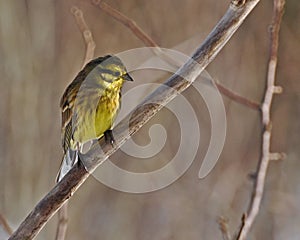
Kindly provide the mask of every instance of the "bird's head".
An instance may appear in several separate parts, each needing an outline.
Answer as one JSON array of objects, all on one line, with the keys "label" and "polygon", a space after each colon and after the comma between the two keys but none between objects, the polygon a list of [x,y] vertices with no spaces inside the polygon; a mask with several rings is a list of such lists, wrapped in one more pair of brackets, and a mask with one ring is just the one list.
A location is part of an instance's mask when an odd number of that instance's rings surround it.
[{"label": "bird's head", "polygon": [[91,61],[88,65],[90,64],[93,69],[93,72],[95,69],[96,73],[96,74],[100,76],[102,80],[106,81],[108,83],[112,83],[118,81],[122,81],[120,82],[127,81],[133,81],[132,77],[129,75],[126,68],[122,62],[119,58],[115,56],[108,55],[103,57],[99,57]]}]

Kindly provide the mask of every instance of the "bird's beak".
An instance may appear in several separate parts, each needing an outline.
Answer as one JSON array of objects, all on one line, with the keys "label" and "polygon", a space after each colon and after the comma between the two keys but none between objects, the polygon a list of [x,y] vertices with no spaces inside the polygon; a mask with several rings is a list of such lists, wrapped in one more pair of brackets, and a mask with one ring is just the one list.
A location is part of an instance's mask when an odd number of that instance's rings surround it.
[{"label": "bird's beak", "polygon": [[127,73],[124,75],[123,76],[124,80],[129,81],[133,81],[132,77]]}]

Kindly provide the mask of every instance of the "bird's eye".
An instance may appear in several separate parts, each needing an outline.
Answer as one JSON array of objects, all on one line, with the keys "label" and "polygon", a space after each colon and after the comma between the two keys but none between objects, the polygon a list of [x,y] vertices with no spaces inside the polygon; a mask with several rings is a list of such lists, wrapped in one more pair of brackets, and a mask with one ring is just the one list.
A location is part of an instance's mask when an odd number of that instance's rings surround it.
[{"label": "bird's eye", "polygon": [[116,77],[119,77],[121,75],[119,71],[114,71],[116,72],[112,72],[112,75]]}]

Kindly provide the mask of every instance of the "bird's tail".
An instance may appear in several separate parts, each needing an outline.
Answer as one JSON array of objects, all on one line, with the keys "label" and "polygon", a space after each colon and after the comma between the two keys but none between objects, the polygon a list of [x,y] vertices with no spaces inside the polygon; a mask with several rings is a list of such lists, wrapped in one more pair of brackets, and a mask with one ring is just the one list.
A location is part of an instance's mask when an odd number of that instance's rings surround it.
[{"label": "bird's tail", "polygon": [[78,161],[79,156],[78,155],[78,151],[74,151],[70,149],[69,149],[64,156],[61,163],[60,169],[58,173],[56,178],[56,182],[59,182],[70,170]]}]

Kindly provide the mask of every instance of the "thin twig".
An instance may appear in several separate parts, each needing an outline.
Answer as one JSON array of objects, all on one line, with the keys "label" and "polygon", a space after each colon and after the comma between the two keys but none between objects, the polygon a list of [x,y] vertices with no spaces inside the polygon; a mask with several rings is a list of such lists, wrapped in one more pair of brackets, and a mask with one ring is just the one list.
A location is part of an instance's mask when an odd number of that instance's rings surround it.
[{"label": "thin twig", "polygon": [[91,0],[93,4],[97,6],[103,11],[125,26],[132,31],[132,33],[146,45],[146,46],[151,47],[151,49],[156,55],[161,57],[167,62],[172,65],[176,67],[178,67],[182,64],[176,61],[176,59],[170,57],[164,53],[164,52],[154,40],[148,35],[143,31],[141,27],[139,27],[137,23],[128,17],[112,7],[101,0]]},{"label": "thin twig", "polygon": [[94,52],[96,45],[93,39],[92,33],[89,28],[84,19],[82,11],[76,6],[74,6],[71,8],[71,12],[74,16],[80,31],[82,33],[86,46],[86,51],[85,58],[83,64],[84,67],[86,63],[87,63],[94,58]]},{"label": "thin twig", "polygon": [[[149,47],[153,47],[155,54],[161,57],[169,63],[176,67],[180,67],[179,63],[175,62],[174,58],[170,58],[150,36],[137,25],[137,23],[117,10],[105,3],[101,0],[91,0],[93,4],[97,6],[103,11],[118,21],[131,30],[134,35],[142,41],[145,45]],[[260,104],[254,101],[248,99],[236,93],[232,90],[227,88],[219,82],[215,82],[216,85],[221,93],[229,98],[234,101],[245,106],[255,110],[260,110]]]},{"label": "thin twig", "polygon": [[220,216],[218,219],[219,228],[220,228],[222,234],[223,240],[231,240],[231,238],[228,227],[228,219],[223,217],[224,216]]},{"label": "thin twig", "polygon": [[236,93],[230,89],[227,88],[219,82],[215,82],[216,86],[217,86],[219,91],[224,95],[231,99],[232,100],[243,105],[255,110],[260,110],[260,104],[256,102],[246,98],[242,96],[237,93]]},{"label": "thin twig", "polygon": [[58,223],[57,228],[56,235],[55,239],[58,240],[63,240],[65,239],[68,225],[68,200],[58,211]]},{"label": "thin twig", "polygon": [[107,4],[100,0],[92,0],[92,3],[96,5],[105,12],[115,19],[123,24],[131,30],[140,40],[146,44],[146,46],[155,47],[159,48],[159,46],[136,24],[137,23],[133,21],[129,18],[120,12],[113,8]]},{"label": "thin twig", "polygon": [[270,159],[268,160],[272,161],[276,161],[283,160],[286,158],[286,153],[282,152],[277,152],[275,153],[270,153],[269,157]]},{"label": "thin twig", "polygon": [[[74,16],[78,27],[83,36],[86,46],[85,59],[84,57],[83,67],[88,62],[94,58],[94,52],[96,45],[93,39],[92,33],[91,32],[85,20],[82,11],[76,6],[71,7],[71,12]],[[68,224],[68,202],[67,202],[59,209],[58,214],[58,223],[56,235],[56,240],[64,240],[66,235]]]},{"label": "thin twig", "polygon": [[[259,1],[260,0],[246,0],[244,4],[240,4],[240,1],[235,1],[231,3],[226,13],[209,35],[192,56],[183,66],[162,85],[151,94],[118,124],[114,129],[114,133],[115,143],[113,147],[110,143],[106,144],[104,138],[100,139],[98,144],[93,145],[87,154],[80,156],[80,159],[84,159],[85,167],[81,164],[76,164],[63,178],[34,208],[9,239],[9,240],[24,239],[32,239],[42,228],[50,218],[77,190],[93,170],[101,164],[132,136],[136,132],[154,116],[155,114],[180,93],[189,87],[202,72],[205,68],[216,56],[232,36]],[[85,166],[90,170],[86,172]]]},{"label": "thin twig", "polygon": [[12,235],[13,232],[11,228],[2,214],[0,212],[0,225],[2,225],[4,230],[6,231],[9,236]]},{"label": "thin twig", "polygon": [[245,214],[242,220],[242,224],[237,238],[239,240],[245,240],[254,222],[259,211],[260,206],[263,195],[265,183],[266,176],[271,154],[270,150],[271,132],[272,127],[270,114],[273,97],[276,92],[275,80],[277,61],[278,46],[279,40],[279,33],[281,21],[284,9],[285,0],[274,0],[274,4],[272,24],[270,30],[270,47],[266,90],[264,100],[262,106],[262,123],[264,127],[263,137],[262,142],[261,159],[258,167],[256,180],[255,182],[251,202],[247,214]]}]

